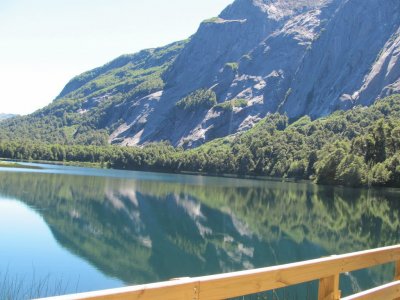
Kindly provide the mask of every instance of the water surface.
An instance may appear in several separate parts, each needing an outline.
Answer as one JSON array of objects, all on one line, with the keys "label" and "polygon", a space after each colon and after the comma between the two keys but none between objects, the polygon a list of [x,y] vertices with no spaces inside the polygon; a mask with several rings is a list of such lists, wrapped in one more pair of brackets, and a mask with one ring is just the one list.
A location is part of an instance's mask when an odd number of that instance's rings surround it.
[{"label": "water surface", "polygon": [[[159,281],[177,277],[196,276],[275,265],[399,243],[399,189],[349,189],[317,186],[309,183],[285,183],[268,181],[91,169],[59,166],[41,165],[43,170],[19,169],[0,169],[0,277],[23,278],[24,286],[43,280],[62,284],[64,292],[78,292]],[[343,275],[341,285],[344,294],[363,289],[391,280],[394,267],[387,266]],[[279,299],[315,299],[316,283],[276,292]]]}]

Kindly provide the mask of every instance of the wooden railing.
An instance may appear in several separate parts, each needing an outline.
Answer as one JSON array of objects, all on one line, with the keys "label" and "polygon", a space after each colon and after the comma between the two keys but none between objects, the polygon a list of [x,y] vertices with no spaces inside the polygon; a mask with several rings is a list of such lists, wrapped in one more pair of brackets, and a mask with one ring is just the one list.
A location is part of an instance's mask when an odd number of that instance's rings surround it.
[{"label": "wooden railing", "polygon": [[[371,250],[327,257],[323,258],[277,266],[258,269],[202,277],[181,279],[151,284],[94,292],[48,298],[54,300],[62,300],[66,299],[77,300],[85,299],[100,300],[140,299],[167,300],[186,299],[191,300],[208,299],[225,299],[263,292],[315,280],[319,280],[318,300],[325,300],[364,300],[368,299],[379,300],[390,300],[395,299],[400,300],[400,245]],[[383,264],[395,261],[396,269],[393,282],[349,297],[341,298],[339,287],[339,274]]]}]

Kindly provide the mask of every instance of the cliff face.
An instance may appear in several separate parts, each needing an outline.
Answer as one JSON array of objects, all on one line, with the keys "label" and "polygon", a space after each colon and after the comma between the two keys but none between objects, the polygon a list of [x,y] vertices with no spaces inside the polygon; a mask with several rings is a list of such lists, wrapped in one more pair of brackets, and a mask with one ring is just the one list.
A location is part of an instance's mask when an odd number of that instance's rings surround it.
[{"label": "cliff face", "polygon": [[[170,140],[173,144],[193,147],[211,139],[248,129],[268,113],[277,111],[288,114],[293,119],[307,114],[316,117],[326,115],[338,109],[347,109],[359,104],[370,105],[376,98],[400,91],[398,59],[400,12],[399,1],[365,1],[359,0],[339,1],[260,1],[238,0],[224,10],[219,17],[205,21],[165,74],[166,89],[160,99],[160,108],[155,109],[156,117],[146,116],[146,125],[139,138],[133,140],[128,137],[124,139],[128,144],[133,144],[156,140]],[[202,88],[212,89],[216,94],[218,103],[241,99],[248,104],[223,110],[216,107],[199,109],[191,113],[177,111],[173,105],[188,93]]]},{"label": "cliff face", "polygon": [[[195,34],[163,76],[166,86],[158,99],[160,104],[149,114],[147,110],[144,115],[146,125],[132,138],[130,133],[118,131],[127,145],[150,141],[167,139],[175,145],[190,147],[196,146],[208,140],[250,128],[269,112],[276,111],[287,93],[294,75],[308,48],[321,28],[321,19],[327,17],[338,2],[324,1],[260,1],[238,0],[224,10],[219,17],[204,21]],[[175,103],[185,96],[198,89],[212,89],[216,94],[218,104],[232,102],[238,99],[246,102],[238,108],[233,103],[224,110],[217,106],[209,108],[199,108],[191,112],[176,110]],[[157,119],[150,116],[156,115]],[[144,106],[149,102],[145,101]]]},{"label": "cliff face", "polygon": [[[326,115],[337,109],[348,108],[358,104],[369,105],[379,96],[390,94],[395,91],[395,82],[399,79],[400,73],[396,68],[398,53],[396,53],[400,20],[400,3],[396,1],[370,1],[352,0],[343,2],[326,25],[319,38],[312,43],[312,47],[303,60],[292,86],[293,92],[283,106],[283,110],[288,112],[289,116],[298,116],[304,114],[315,116]],[[394,84],[392,90],[387,86]]]},{"label": "cliff face", "polygon": [[[175,43],[163,48],[146,50],[133,55],[123,56],[102,67],[83,74],[73,79],[64,89],[52,106],[62,105],[63,101],[74,101],[74,108],[69,112],[82,115],[71,126],[79,127],[91,116],[101,114],[101,120],[90,124],[91,128],[107,130],[110,143],[126,145],[139,145],[154,141],[168,140],[175,146],[194,147],[212,139],[248,129],[267,114],[273,112],[286,113],[291,119],[306,115],[314,117],[324,116],[338,109],[349,109],[356,105],[368,105],[374,102],[377,98],[400,92],[400,1],[393,0],[236,0],[217,17],[202,22],[197,32],[187,41]],[[213,93],[212,100],[193,97],[203,90]],[[176,104],[183,99],[188,103],[182,106]]]}]

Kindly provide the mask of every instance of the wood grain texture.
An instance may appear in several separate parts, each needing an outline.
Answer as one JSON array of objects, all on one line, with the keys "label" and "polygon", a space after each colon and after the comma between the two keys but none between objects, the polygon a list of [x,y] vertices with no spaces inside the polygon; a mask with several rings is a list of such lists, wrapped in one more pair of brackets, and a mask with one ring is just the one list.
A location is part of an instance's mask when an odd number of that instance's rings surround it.
[{"label": "wood grain texture", "polygon": [[356,294],[348,297],[342,298],[342,300],[391,300],[400,297],[400,281],[396,281],[385,285]]},{"label": "wood grain texture", "polygon": [[318,293],[318,300],[339,300],[340,298],[339,283],[339,274],[336,274],[329,277],[324,278],[320,279]]},{"label": "wood grain texture", "polygon": [[[336,274],[357,270],[395,261],[400,261],[400,245],[328,257],[290,264],[244,271],[222,274],[164,282],[117,289],[97,292],[49,298],[53,300],[61,300],[70,299],[74,300],[89,299],[114,300],[131,299],[156,300],[189,299],[205,299],[209,300],[230,298],[267,291],[323,278],[329,278]],[[334,282],[334,288],[338,282],[338,277]]]}]

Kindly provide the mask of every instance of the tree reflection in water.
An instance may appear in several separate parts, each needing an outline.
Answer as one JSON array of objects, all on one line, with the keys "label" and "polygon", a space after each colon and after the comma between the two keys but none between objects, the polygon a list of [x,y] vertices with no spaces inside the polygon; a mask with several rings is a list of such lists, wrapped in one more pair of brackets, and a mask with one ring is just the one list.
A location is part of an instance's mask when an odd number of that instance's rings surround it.
[{"label": "tree reflection in water", "polygon": [[[177,180],[164,181],[106,177],[0,172],[0,194],[23,201],[41,214],[59,243],[64,247],[83,258],[107,275],[118,278],[128,284],[151,282],[186,276],[197,276],[273,265],[395,244],[399,242],[399,190],[381,189],[377,190],[349,189],[317,186],[307,183],[287,183],[236,179],[204,178],[200,184],[190,184]],[[345,294],[360,288],[364,289],[391,279],[391,266],[386,266],[343,276],[341,284]],[[309,286],[291,288],[299,295],[309,294]]]}]

